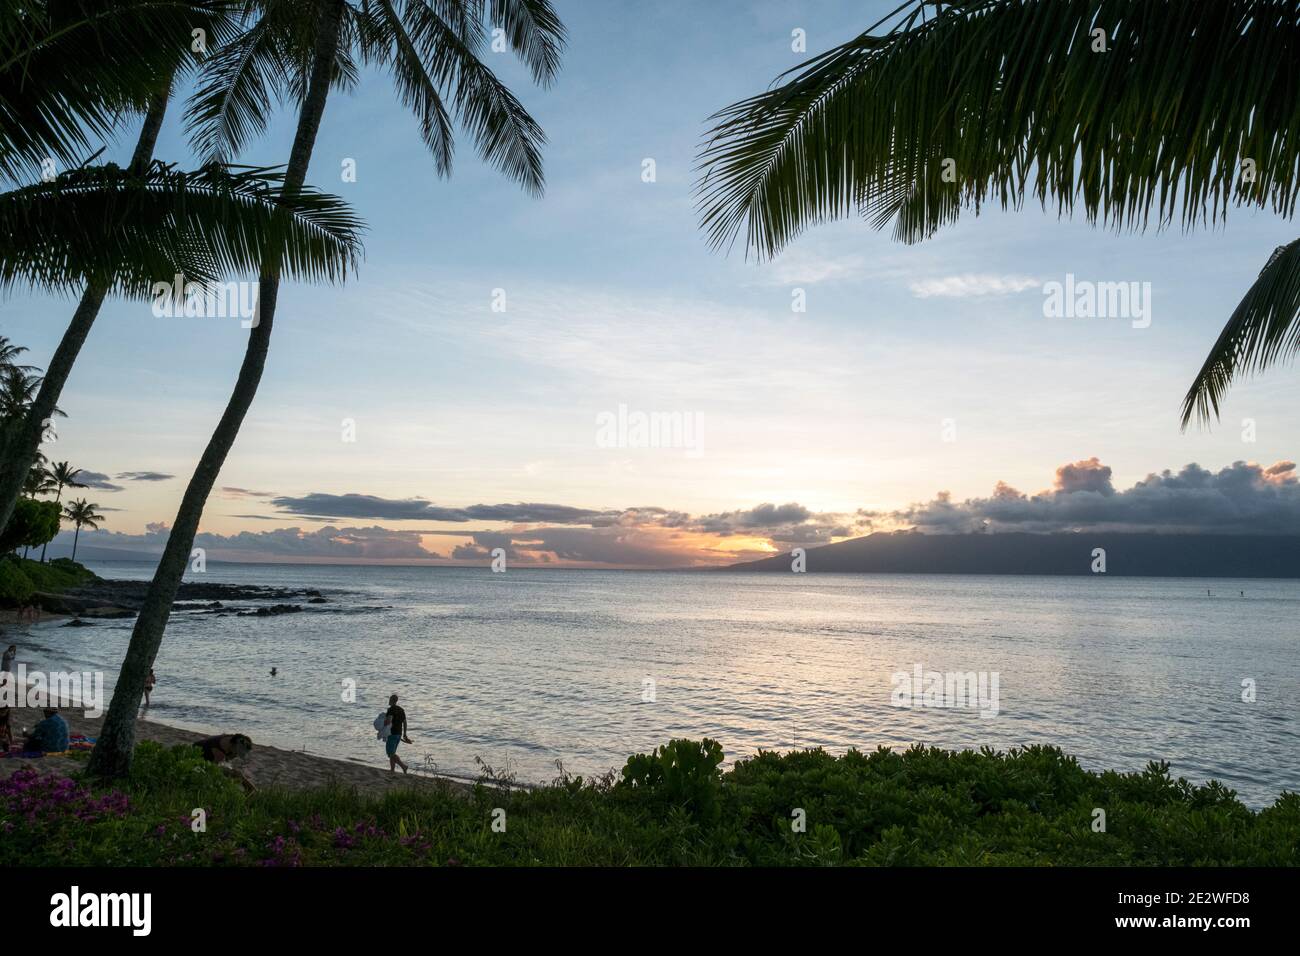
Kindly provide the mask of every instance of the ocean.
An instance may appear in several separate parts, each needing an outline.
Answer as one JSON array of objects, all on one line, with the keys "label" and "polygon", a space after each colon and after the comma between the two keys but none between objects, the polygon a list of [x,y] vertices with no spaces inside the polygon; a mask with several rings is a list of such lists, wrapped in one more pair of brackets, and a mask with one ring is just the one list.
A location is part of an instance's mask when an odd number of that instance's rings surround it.
[{"label": "ocean", "polygon": [[[1142,770],[1152,759],[1169,761],[1173,773],[1198,783],[1218,778],[1254,807],[1270,805],[1283,789],[1300,791],[1300,582],[1287,580],[811,574],[483,569],[210,563],[203,580],[319,589],[330,601],[296,614],[263,618],[175,612],[156,661],[158,683],[147,718],[199,731],[246,732],[256,742],[387,766],[371,722],[396,692],[407,712],[412,740],[401,751],[409,763],[466,779],[481,772],[477,759],[524,782],[550,781],[559,770],[587,775],[620,769],[627,757],[678,737],[717,739],[731,762],[764,749],[906,747],[915,743],[956,749],[1054,743],[1092,769]],[[129,619],[70,629],[50,620],[14,637],[29,668],[102,671],[110,693],[131,631]],[[104,577],[148,578],[151,565],[116,561],[89,565]],[[929,676],[973,673],[983,683],[942,682]]]}]

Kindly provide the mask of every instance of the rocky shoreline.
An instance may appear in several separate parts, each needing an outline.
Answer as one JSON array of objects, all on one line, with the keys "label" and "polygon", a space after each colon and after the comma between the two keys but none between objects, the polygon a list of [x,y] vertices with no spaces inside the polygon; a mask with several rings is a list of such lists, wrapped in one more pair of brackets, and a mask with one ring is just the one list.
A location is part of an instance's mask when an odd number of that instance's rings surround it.
[{"label": "rocky shoreline", "polygon": [[[179,589],[172,611],[262,617],[302,612],[305,604],[323,604],[329,601],[318,589],[201,582],[183,582]],[[40,592],[33,596],[43,612],[82,618],[116,619],[136,616],[143,604],[150,582],[102,579],[58,593]]]}]

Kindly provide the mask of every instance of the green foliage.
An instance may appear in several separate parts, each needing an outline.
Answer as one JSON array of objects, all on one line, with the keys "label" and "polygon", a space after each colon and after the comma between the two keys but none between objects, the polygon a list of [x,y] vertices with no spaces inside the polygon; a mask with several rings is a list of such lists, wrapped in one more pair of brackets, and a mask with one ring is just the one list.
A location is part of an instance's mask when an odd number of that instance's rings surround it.
[{"label": "green foliage", "polygon": [[24,606],[29,602],[35,588],[31,580],[24,572],[22,565],[26,563],[17,559],[0,557],[0,603]]},{"label": "green foliage", "polygon": [[629,791],[653,805],[684,808],[692,817],[705,822],[715,822],[720,813],[721,765],[724,756],[721,744],[707,738],[699,742],[678,738],[654,750],[650,755],[638,754],[631,756],[623,769],[619,789]]},{"label": "green foliage", "polygon": [[[0,780],[0,865],[208,865],[329,866],[414,865],[1184,865],[1300,865],[1300,795],[1284,792],[1270,808],[1253,813],[1217,782],[1200,787],[1170,776],[1168,765],[1155,762],[1139,773],[1092,773],[1054,747],[953,752],[921,747],[834,756],[819,750],[759,754],[720,774],[721,747],[713,741],[678,741],[630,758],[619,781],[562,777],[549,786],[528,790],[483,784],[471,791],[421,786],[374,797],[337,787],[306,791],[244,791],[193,748],[140,743],[125,789],[92,790],[65,778]],[[191,825],[196,806],[206,810],[206,832],[195,833]],[[1106,811],[1106,831],[1093,831],[1094,810]],[[506,810],[505,832],[492,829],[497,809]]]},{"label": "green foliage", "polygon": [[110,164],[72,168],[54,178],[0,193],[0,288],[26,285],[56,291],[88,281],[105,281],[118,293],[139,297],[156,296],[155,283],[179,273],[200,284],[237,274],[254,274],[273,249],[281,251],[285,274],[309,281],[340,281],[358,265],[362,222],[344,201],[307,186],[282,200],[283,170],[210,163],[194,171],[182,171],[155,159],[142,174]]},{"label": "green foliage", "polygon": [[61,510],[58,502],[21,498],[16,503],[14,513],[0,534],[0,555],[21,547],[36,547],[49,541],[58,533]]},{"label": "green foliage", "polygon": [[11,555],[0,557],[0,604],[13,604],[22,605],[28,603],[34,592],[58,593],[71,588],[85,585],[98,579],[96,575],[80,564],[65,558],[55,559],[43,564],[39,562]]}]

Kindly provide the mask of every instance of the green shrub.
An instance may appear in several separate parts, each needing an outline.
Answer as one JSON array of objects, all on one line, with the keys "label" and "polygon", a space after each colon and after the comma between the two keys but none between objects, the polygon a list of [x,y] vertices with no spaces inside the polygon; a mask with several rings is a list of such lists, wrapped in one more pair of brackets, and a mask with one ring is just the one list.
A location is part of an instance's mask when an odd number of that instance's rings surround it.
[{"label": "green shrub", "polygon": [[0,558],[0,603],[17,605],[22,606],[28,603],[35,589],[31,580],[24,572],[18,559],[10,558]]},{"label": "green shrub", "polygon": [[[633,865],[1300,866],[1300,795],[1284,792],[1270,808],[1253,812],[1218,782],[1200,786],[1170,776],[1167,764],[1153,763],[1139,773],[1089,772],[1054,747],[953,752],[920,747],[836,756],[820,750],[759,754],[720,774],[721,748],[715,741],[677,740],[629,759],[619,781],[562,778],[547,787],[500,789],[485,782],[470,792],[424,787],[371,796],[338,787],[247,794],[218,768],[201,760],[195,748],[139,744],[131,778],[117,787],[91,787],[77,780],[23,771],[0,783],[0,865],[111,866]],[[1105,831],[1093,830],[1096,809],[1106,812]],[[206,828],[195,833],[193,810],[201,807]],[[503,810],[508,826],[493,828]]]},{"label": "green shrub", "polygon": [[87,584],[97,579],[97,576],[80,564],[65,558],[51,560],[46,563],[30,560],[23,560],[23,569],[38,591],[57,592]]},{"label": "green shrub", "polygon": [[630,792],[654,805],[683,808],[696,819],[705,822],[715,822],[720,813],[721,773],[719,769],[724,757],[722,746],[710,738],[697,742],[678,738],[654,750],[650,755],[637,754],[630,757],[622,771],[622,778],[618,786],[625,792]]}]

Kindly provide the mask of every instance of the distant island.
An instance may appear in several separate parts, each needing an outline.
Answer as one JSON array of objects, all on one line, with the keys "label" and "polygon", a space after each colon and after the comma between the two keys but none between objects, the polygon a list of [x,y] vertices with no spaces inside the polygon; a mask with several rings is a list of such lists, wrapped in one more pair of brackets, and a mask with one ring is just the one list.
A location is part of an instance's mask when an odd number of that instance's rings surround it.
[{"label": "distant island", "polygon": [[[806,572],[987,574],[1008,575],[1092,575],[1099,559],[1097,548],[1104,552],[1105,574],[1115,576],[1258,578],[1300,578],[1300,536],[1127,533],[1008,533],[924,534],[916,531],[875,534],[806,550],[804,561]],[[792,572],[793,551],[778,556],[729,566],[726,570]]]}]

